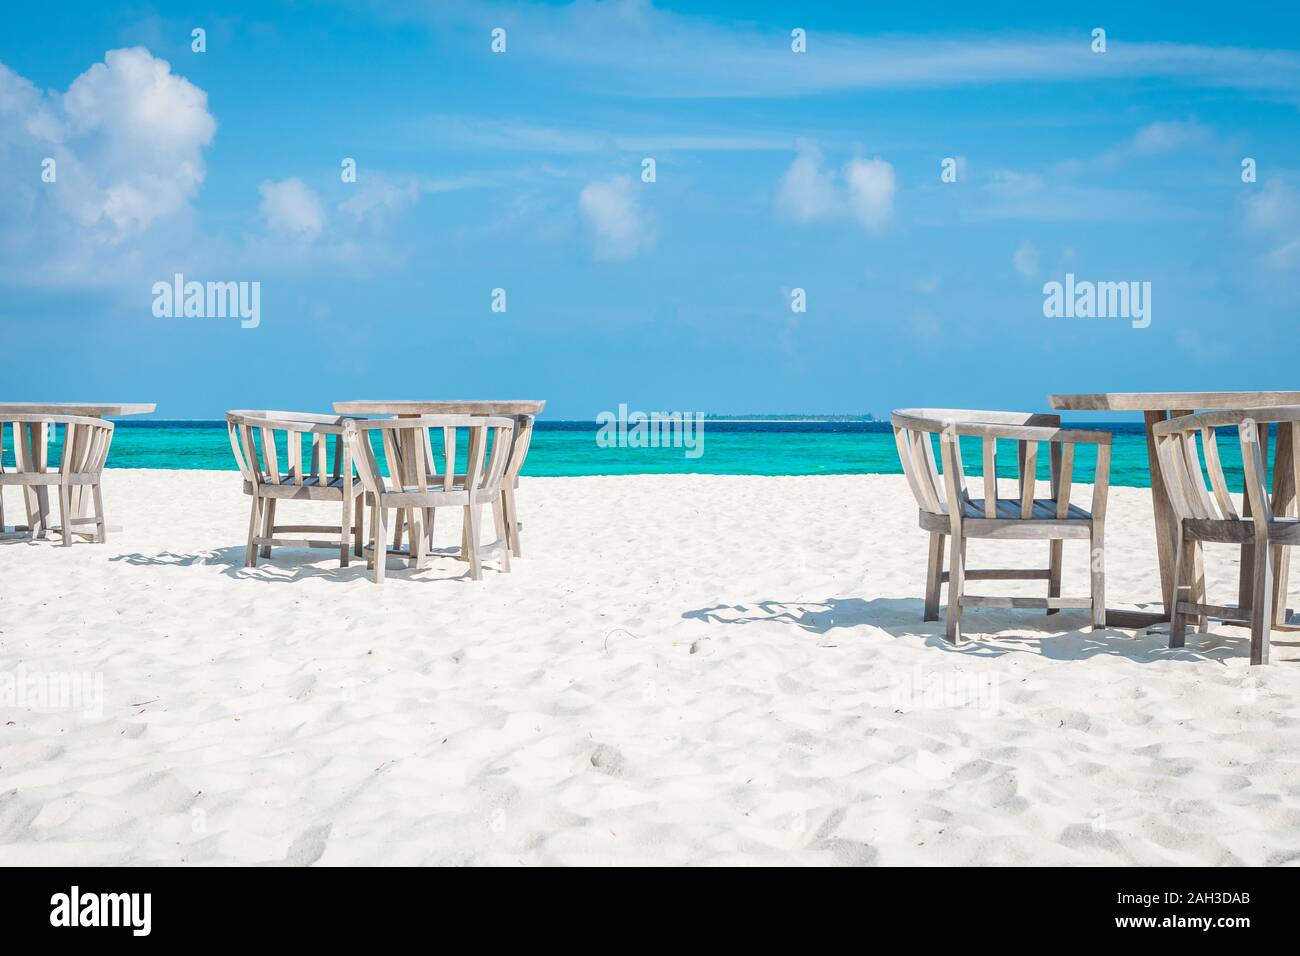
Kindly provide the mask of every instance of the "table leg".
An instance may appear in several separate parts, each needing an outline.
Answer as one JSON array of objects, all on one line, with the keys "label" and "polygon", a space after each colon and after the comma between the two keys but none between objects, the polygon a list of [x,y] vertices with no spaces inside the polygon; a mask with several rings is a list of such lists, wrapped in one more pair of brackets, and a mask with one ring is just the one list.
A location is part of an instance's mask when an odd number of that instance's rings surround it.
[{"label": "table leg", "polygon": [[[1275,517],[1289,516],[1296,497],[1292,464],[1294,452],[1291,428],[1287,423],[1279,423],[1278,428],[1273,467],[1272,507]],[[1286,605],[1289,567],[1289,548],[1274,545],[1271,549],[1274,619],[1274,627],[1288,626]]]},{"label": "table leg", "polygon": [[1161,410],[1149,410],[1144,412],[1158,561],[1160,573],[1162,597],[1166,618],[1170,618],[1172,614],[1173,584],[1173,568],[1177,545],[1176,536],[1177,524],[1159,464],[1153,428],[1159,422],[1188,413],[1183,411],[1168,412]]},{"label": "table leg", "polygon": [[[23,448],[26,471],[42,473],[48,468],[48,426],[43,422],[29,422],[26,427],[26,435]],[[50,524],[48,486],[37,486],[24,488],[27,507],[27,524],[30,529],[39,529],[41,537],[45,537]]]},{"label": "table leg", "polygon": [[[1253,604],[1253,588],[1255,561],[1254,544],[1241,544],[1239,564],[1240,569],[1238,607],[1243,619],[1250,619]],[[1270,436],[1268,427],[1259,429],[1262,460],[1267,463],[1269,459],[1269,446]],[[1242,520],[1249,520],[1253,514],[1248,493],[1243,495]]]}]

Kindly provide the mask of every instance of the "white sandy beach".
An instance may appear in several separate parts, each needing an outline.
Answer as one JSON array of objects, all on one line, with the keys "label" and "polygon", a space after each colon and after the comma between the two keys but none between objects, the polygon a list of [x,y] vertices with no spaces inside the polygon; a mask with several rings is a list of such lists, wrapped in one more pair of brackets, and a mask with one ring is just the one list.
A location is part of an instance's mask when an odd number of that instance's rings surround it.
[{"label": "white sandy beach", "polygon": [[[505,576],[491,560],[477,583],[450,556],[415,574],[395,558],[382,588],[371,584],[361,560],[341,572],[331,552],[280,551],[254,571],[241,567],[249,506],[236,473],[108,470],[104,486],[109,521],[126,525],[104,545],[0,542],[0,673],[102,675],[103,707],[48,709],[0,700],[0,864],[304,863],[495,864],[1276,864],[1300,861],[1300,635],[1275,633],[1270,666],[1249,668],[1245,630],[1219,626],[1172,653],[1164,635],[1088,630],[1086,612],[968,611],[969,644],[953,650],[920,617],[926,541],[902,476],[770,478],[673,476],[523,480],[520,491],[524,555]],[[1113,607],[1158,599],[1149,492],[1114,488],[1107,525],[1109,602]],[[970,567],[1045,565],[1045,543],[971,543]],[[1220,545],[1207,556],[1212,601],[1235,596],[1236,550]],[[1087,594],[1085,545],[1067,541],[1065,594]],[[973,593],[1042,593],[1042,583],[976,582]],[[279,519],[329,520],[329,507],[282,508]],[[459,521],[439,516],[439,546],[459,542]]]}]

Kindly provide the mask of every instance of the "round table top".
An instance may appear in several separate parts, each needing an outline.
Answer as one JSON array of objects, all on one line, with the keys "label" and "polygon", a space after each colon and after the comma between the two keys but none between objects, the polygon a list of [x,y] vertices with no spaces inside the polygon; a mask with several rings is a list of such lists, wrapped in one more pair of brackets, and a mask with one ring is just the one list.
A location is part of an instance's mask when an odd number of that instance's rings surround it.
[{"label": "round table top", "polygon": [[536,415],[545,407],[545,400],[492,400],[474,401],[466,400],[444,401],[400,400],[357,400],[336,402],[333,406],[335,412],[340,415],[355,414],[431,415],[437,414],[495,416]]},{"label": "round table top", "polygon": [[1300,405],[1300,391],[1238,391],[1234,392],[1141,392],[1054,394],[1047,396],[1050,406],[1057,410],[1120,411],[1211,410],[1242,408],[1255,408],[1285,405]]},{"label": "round table top", "polygon": [[89,417],[109,417],[147,414],[155,411],[156,405],[152,403],[38,403],[0,402],[0,413],[46,415],[73,415]]}]

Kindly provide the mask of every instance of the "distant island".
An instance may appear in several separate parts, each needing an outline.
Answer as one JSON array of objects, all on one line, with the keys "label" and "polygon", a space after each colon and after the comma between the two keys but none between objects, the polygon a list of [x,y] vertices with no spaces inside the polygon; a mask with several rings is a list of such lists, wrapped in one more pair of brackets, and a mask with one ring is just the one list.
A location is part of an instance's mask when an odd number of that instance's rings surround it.
[{"label": "distant island", "polygon": [[870,414],[813,414],[805,413],[741,414],[705,413],[705,421],[742,423],[747,422],[876,422],[881,420]]}]

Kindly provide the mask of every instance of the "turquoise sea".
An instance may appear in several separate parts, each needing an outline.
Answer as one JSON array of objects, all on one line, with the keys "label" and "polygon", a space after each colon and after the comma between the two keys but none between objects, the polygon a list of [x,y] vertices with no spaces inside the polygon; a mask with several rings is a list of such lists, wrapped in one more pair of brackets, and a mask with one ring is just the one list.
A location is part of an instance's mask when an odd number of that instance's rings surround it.
[{"label": "turquoise sea", "polygon": [[[524,472],[527,476],[565,476],[690,473],[746,475],[901,474],[891,429],[886,422],[706,422],[702,455],[690,459],[682,448],[635,448],[599,447],[595,422],[538,421]],[[235,470],[224,421],[160,421],[120,420],[117,425],[108,467]],[[1144,431],[1140,422],[1083,423],[1073,422],[1066,425],[1113,432],[1112,485],[1149,487]],[[1241,490],[1241,471],[1235,429],[1224,429],[1220,442],[1226,473],[1235,490]],[[1080,446],[1075,466],[1076,481],[1091,482],[1096,459],[1090,446]],[[969,475],[980,475],[981,452],[975,440],[963,445],[963,457]],[[1014,456],[1009,443],[1000,455],[999,473],[1010,478],[1015,475]],[[1040,478],[1047,478],[1046,454],[1039,454]]]}]

